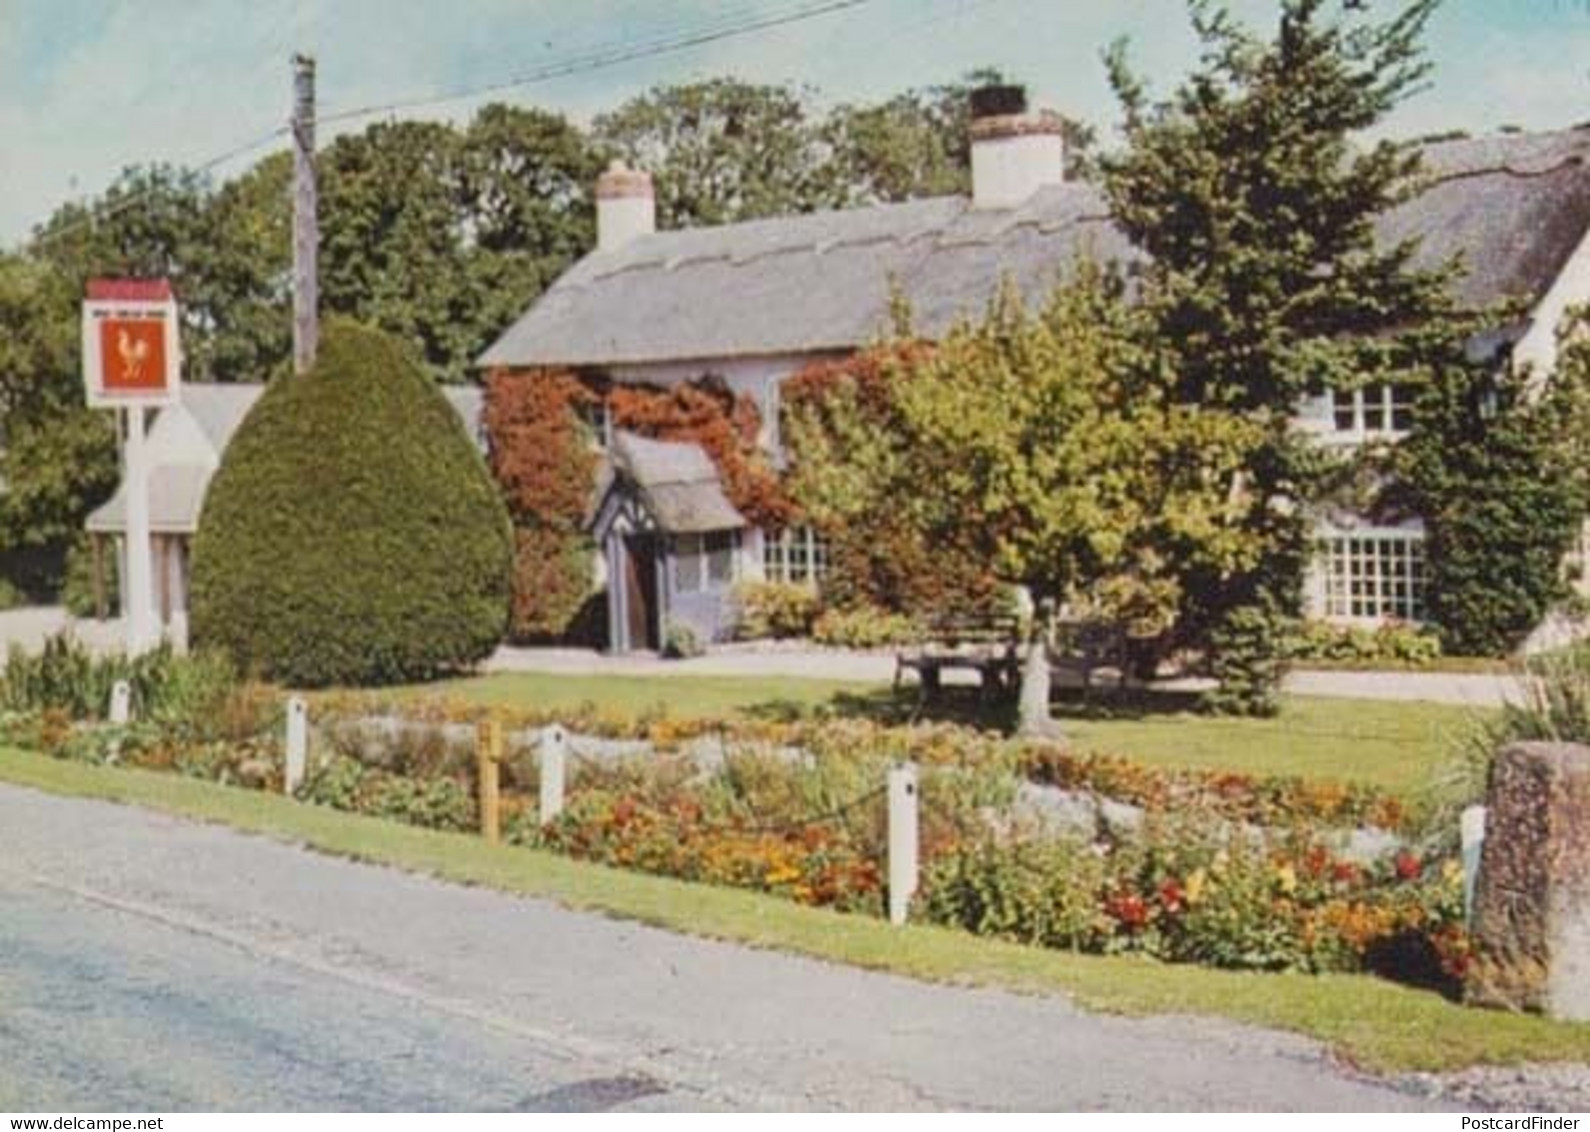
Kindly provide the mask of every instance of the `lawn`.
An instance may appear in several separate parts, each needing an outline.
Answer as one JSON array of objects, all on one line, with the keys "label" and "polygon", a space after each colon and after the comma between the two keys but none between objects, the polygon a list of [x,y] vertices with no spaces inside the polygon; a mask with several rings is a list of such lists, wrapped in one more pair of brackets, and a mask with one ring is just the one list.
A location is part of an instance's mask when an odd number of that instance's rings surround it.
[{"label": "lawn", "polygon": [[1488,715],[1483,709],[1426,703],[1295,697],[1285,697],[1282,713],[1273,719],[1222,718],[1189,713],[1139,714],[1110,719],[1087,717],[1066,720],[1067,733],[1084,749],[1120,754],[1156,765],[1233,770],[1261,774],[1286,774],[1360,782],[1407,795],[1427,785],[1436,770]]},{"label": "lawn", "polygon": [[1119,956],[1082,956],[983,939],[947,929],[919,926],[896,929],[881,920],[814,909],[756,893],[698,885],[594,866],[527,849],[489,846],[475,837],[434,832],[173,775],[56,761],[34,754],[0,750],[0,780],[62,794],[124,802],[276,837],[327,852],[602,912],[692,934],[772,948],[933,981],[1002,987],[1025,992],[1066,993],[1088,1009],[1134,1014],[1175,1012],[1213,1015],[1296,1032],[1322,1040],[1359,1066],[1378,1071],[1455,1069],[1469,1064],[1590,1060],[1590,1027],[1526,1016],[1466,1009],[1433,994],[1362,976],[1315,976],[1227,972]]},{"label": "lawn", "polygon": [[[1157,765],[1356,781],[1408,795],[1426,786],[1434,770],[1485,716],[1477,709],[1435,704],[1287,696],[1281,715],[1272,719],[1231,719],[1173,710],[1173,699],[1147,710],[1139,705],[1117,710],[1058,705],[1067,733],[1082,749],[1121,755]],[[806,678],[581,676],[512,672],[408,689],[409,695],[451,694],[478,704],[541,708],[576,707],[588,702],[613,712],[686,718],[802,715],[821,707],[841,713],[896,718],[906,714],[915,693],[908,689],[898,699],[885,687]]]},{"label": "lawn", "polygon": [[760,714],[801,714],[840,698],[882,694],[877,686],[811,678],[683,676],[559,675],[523,672],[501,673],[407,688],[403,694],[454,696],[477,704],[540,709],[577,708],[586,703],[625,715],[682,718],[717,718]]}]

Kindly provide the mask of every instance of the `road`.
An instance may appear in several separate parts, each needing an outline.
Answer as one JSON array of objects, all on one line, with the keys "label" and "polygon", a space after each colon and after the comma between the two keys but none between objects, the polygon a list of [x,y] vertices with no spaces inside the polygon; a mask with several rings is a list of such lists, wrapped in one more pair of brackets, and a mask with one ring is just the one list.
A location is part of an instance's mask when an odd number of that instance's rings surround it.
[{"label": "road", "polygon": [[1062,999],[939,986],[704,940],[311,853],[294,846],[129,808],[0,786],[0,1110],[617,1109],[1419,1109],[1429,1102],[1343,1073],[1308,1041],[1217,1021],[1181,1018],[1132,1020],[1084,1014]]}]

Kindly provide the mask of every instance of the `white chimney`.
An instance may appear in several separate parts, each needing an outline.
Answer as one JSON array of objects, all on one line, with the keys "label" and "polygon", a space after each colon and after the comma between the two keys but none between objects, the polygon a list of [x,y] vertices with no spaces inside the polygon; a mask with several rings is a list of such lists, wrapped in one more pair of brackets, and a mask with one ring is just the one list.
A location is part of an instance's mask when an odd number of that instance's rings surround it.
[{"label": "white chimney", "polygon": [[603,251],[617,249],[642,236],[652,234],[656,229],[654,188],[650,174],[630,169],[617,160],[598,178],[596,186],[597,226],[597,249]]},{"label": "white chimney", "polygon": [[1063,129],[1062,119],[1051,113],[1027,114],[1025,95],[1020,87],[996,86],[972,92],[971,155],[974,207],[991,209],[1018,206],[1042,188],[1065,181]]}]

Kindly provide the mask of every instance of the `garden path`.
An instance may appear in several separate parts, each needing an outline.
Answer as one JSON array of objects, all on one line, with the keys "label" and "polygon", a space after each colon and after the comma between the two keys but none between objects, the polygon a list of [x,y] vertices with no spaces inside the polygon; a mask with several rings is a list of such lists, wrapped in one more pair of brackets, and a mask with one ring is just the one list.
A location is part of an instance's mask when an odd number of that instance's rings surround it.
[{"label": "garden path", "polygon": [[[488,672],[532,672],[567,675],[811,677],[867,683],[889,683],[895,672],[894,651],[860,652],[792,646],[732,645],[714,648],[704,656],[682,660],[663,659],[651,654],[612,656],[588,649],[501,646],[483,667]],[[1519,698],[1523,692],[1517,679],[1503,674],[1387,671],[1332,671],[1297,670],[1288,677],[1287,691],[1299,695],[1399,701],[1419,701],[1489,708]],[[74,620],[59,608],[27,608],[0,613],[0,657],[13,642],[33,651],[48,636],[69,627],[82,640],[98,650],[116,648],[120,640],[119,623]],[[1192,686],[1191,682],[1167,682],[1161,686],[1174,691]],[[969,673],[949,673],[946,682],[975,678]]]}]

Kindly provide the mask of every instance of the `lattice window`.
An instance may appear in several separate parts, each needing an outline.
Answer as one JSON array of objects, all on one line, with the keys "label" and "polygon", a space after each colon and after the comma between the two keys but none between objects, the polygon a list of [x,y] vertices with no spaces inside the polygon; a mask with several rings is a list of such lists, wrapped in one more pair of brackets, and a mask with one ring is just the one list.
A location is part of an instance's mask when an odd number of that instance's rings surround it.
[{"label": "lattice window", "polygon": [[788,528],[777,534],[767,534],[764,539],[764,576],[768,581],[792,583],[819,583],[826,573],[828,560],[828,542],[811,527]]},{"label": "lattice window", "polygon": [[1356,533],[1325,538],[1326,586],[1326,616],[1372,620],[1396,619],[1415,622],[1424,620],[1426,581],[1423,535],[1410,532],[1384,533]]},{"label": "lattice window", "polygon": [[1412,426],[1413,390],[1408,386],[1395,383],[1381,383],[1350,391],[1336,390],[1331,393],[1333,423],[1336,432],[1372,435],[1399,435],[1407,432]]}]

